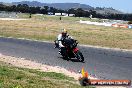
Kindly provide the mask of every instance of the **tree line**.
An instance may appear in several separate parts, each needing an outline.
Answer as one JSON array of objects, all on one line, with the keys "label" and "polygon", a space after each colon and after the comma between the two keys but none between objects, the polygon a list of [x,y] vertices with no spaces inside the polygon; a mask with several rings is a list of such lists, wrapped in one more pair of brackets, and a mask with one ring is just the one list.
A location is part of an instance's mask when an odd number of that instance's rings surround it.
[{"label": "tree line", "polygon": [[16,5],[8,6],[1,4],[0,5],[0,11],[5,11],[14,12],[29,13],[34,14],[38,13],[43,14],[48,14],[48,12],[53,13],[53,15],[56,13],[62,13],[75,14],[75,17],[90,17],[88,16],[93,15],[91,16],[97,18],[110,19],[121,20],[125,20],[132,21],[132,14],[111,14],[113,13],[105,14],[100,14],[93,10],[87,10],[89,11],[84,10],[81,8],[72,8],[68,10],[57,9],[57,8],[47,6],[39,7],[35,7],[29,6],[26,4],[20,4]]}]

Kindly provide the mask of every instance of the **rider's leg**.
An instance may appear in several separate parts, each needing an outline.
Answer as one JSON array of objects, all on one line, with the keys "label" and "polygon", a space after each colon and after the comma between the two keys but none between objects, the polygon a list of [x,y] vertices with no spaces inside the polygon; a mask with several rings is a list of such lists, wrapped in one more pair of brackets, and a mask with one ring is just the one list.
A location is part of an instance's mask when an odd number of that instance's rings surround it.
[{"label": "rider's leg", "polygon": [[61,47],[61,53],[64,58],[65,59],[69,60],[69,59],[66,48],[65,47]]},{"label": "rider's leg", "polygon": [[58,40],[55,40],[55,47],[53,48],[59,48],[59,44]]}]

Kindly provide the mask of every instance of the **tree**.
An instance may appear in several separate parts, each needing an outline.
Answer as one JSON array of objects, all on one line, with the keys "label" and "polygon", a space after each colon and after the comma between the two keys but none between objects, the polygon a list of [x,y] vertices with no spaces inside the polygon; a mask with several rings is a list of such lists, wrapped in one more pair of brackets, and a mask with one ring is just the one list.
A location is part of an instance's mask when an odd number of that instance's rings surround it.
[{"label": "tree", "polygon": [[51,11],[54,15],[57,11],[57,9],[53,7],[50,7],[49,9],[50,13]]},{"label": "tree", "polygon": [[30,10],[29,6],[26,4],[18,4],[16,8],[16,10],[17,12],[28,13]]},{"label": "tree", "polygon": [[6,6],[2,4],[0,4],[0,11],[4,11]]},{"label": "tree", "polygon": [[47,14],[49,10],[49,7],[48,6],[44,6],[45,14]]},{"label": "tree", "polygon": [[81,9],[83,8],[78,8],[76,11],[75,16],[78,17],[83,17],[83,12],[85,11]]},{"label": "tree", "polygon": [[36,7],[30,7],[30,13],[34,14],[38,12],[37,11]]},{"label": "tree", "polygon": [[90,10],[89,9],[89,13],[93,16],[91,17],[96,17],[96,11]]},{"label": "tree", "polygon": [[11,6],[11,10],[15,12],[16,12],[16,5],[12,5],[14,6]]},{"label": "tree", "polygon": [[76,10],[75,10],[72,8],[68,10],[68,13],[71,14],[75,14]]}]

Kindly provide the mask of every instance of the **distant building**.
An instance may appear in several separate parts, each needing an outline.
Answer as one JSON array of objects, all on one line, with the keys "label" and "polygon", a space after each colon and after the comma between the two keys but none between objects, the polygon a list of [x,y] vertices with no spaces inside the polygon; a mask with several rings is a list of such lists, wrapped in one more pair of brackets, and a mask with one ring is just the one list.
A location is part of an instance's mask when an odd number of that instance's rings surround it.
[{"label": "distant building", "polygon": [[67,15],[67,13],[63,13],[60,15],[65,16]]},{"label": "distant building", "polygon": [[69,17],[75,16],[75,14],[67,14],[67,16],[71,16]]},{"label": "distant building", "polygon": [[55,13],[55,16],[61,16],[61,13]]},{"label": "distant building", "polygon": [[50,12],[48,12],[48,15],[54,15],[54,13]]},{"label": "distant building", "polygon": [[55,13],[55,16],[75,16],[75,14],[71,14],[63,13]]}]

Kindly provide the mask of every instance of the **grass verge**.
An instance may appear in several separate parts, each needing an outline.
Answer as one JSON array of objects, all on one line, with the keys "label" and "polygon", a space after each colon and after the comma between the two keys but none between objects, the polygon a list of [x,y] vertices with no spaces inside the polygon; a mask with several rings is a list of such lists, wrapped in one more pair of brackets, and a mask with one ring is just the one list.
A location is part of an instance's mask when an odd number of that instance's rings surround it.
[{"label": "grass verge", "polygon": [[[61,21],[60,22],[59,17],[55,16],[40,16],[32,15],[32,17],[31,19],[18,21],[19,20],[9,21],[1,21],[0,24],[0,34],[1,36],[19,38],[25,38],[30,39],[43,40],[54,41],[59,33],[60,33],[61,29],[64,28],[68,30],[69,34],[79,41],[81,44],[85,44],[98,46],[114,48],[128,49],[132,49],[132,30],[130,29],[118,28],[99,26],[83,24],[78,23],[77,21],[82,20],[91,20],[87,18],[63,17]],[[29,16],[26,14],[20,16],[23,18],[27,18]],[[93,21],[92,19],[91,21]]]},{"label": "grass verge", "polygon": [[[0,62],[0,88],[84,88],[82,87],[76,83],[76,81],[72,78],[66,76],[60,73],[48,72],[41,72],[37,70],[30,69],[24,68],[20,68],[12,66],[3,62]],[[94,88],[92,87],[85,87],[88,88]]]}]

